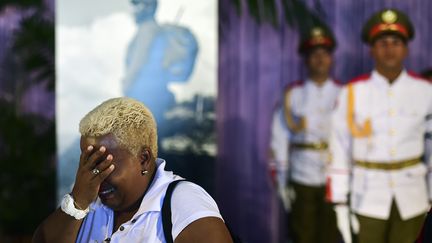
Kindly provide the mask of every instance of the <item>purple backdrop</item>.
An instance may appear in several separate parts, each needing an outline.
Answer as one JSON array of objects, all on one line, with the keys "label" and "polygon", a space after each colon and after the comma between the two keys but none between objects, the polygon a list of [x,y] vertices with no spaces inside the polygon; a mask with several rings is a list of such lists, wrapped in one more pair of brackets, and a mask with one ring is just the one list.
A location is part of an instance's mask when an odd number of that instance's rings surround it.
[{"label": "purple backdrop", "polygon": [[[216,196],[222,212],[234,230],[248,242],[282,242],[285,228],[280,212],[280,207],[271,184],[266,157],[269,140],[270,126],[273,108],[280,98],[282,88],[288,83],[305,77],[302,62],[297,53],[298,36],[285,22],[276,29],[268,24],[259,25],[245,12],[239,17],[231,0],[220,0],[219,9],[219,75],[217,108],[218,150],[219,155],[216,167]],[[417,72],[432,66],[431,51],[432,36],[429,31],[432,20],[432,1],[426,0],[411,1],[401,0],[386,1],[368,0],[359,1],[333,0],[307,0],[309,7],[316,8],[317,1],[321,4],[325,14],[323,18],[334,30],[339,45],[334,55],[335,59],[334,76],[341,81],[346,81],[358,75],[369,71],[373,64],[370,59],[367,46],[360,42],[360,32],[363,22],[373,13],[385,7],[394,7],[406,12],[410,15],[416,29],[415,39],[410,44],[410,56],[406,63],[407,68]]]}]

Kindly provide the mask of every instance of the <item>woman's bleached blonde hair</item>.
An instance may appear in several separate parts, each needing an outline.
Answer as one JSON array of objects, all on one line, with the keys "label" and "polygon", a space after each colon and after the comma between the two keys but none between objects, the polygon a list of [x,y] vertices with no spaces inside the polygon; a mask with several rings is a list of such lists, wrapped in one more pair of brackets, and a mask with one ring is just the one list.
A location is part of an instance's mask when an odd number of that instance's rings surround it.
[{"label": "woman's bleached blonde hair", "polygon": [[157,146],[157,127],[153,116],[149,109],[142,103],[131,98],[121,97],[107,100],[92,110],[80,121],[79,130],[82,136],[101,136],[109,134],[113,134],[116,138],[120,145],[127,149],[135,155],[138,155],[141,149],[146,147],[150,149],[154,158],[157,158],[158,147]]}]

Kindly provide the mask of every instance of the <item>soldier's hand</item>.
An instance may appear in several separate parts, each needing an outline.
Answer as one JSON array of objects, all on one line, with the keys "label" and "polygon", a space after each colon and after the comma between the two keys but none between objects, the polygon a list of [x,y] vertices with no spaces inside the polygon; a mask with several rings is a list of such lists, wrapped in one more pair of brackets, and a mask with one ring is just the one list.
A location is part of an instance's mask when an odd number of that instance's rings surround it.
[{"label": "soldier's hand", "polygon": [[113,163],[112,165],[113,156],[110,154],[105,155],[106,149],[103,145],[97,150],[92,146],[90,145],[81,153],[79,165],[77,172],[74,186],[71,194],[75,201],[77,207],[82,209],[86,209],[97,197],[100,185],[113,171],[115,168]]}]

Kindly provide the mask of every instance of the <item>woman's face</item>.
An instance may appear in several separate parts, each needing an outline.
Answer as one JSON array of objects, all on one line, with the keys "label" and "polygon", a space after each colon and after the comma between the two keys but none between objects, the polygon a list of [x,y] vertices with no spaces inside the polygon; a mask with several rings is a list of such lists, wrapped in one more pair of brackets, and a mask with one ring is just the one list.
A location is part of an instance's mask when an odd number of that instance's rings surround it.
[{"label": "woman's face", "polygon": [[80,143],[81,151],[91,145],[97,150],[102,146],[106,147],[106,151],[100,162],[110,153],[113,157],[112,163],[116,166],[114,170],[101,184],[99,190],[98,195],[102,203],[116,211],[131,210],[139,208],[144,193],[150,182],[151,175],[153,171],[144,176],[141,173],[142,170],[146,170],[150,163],[140,155],[134,155],[126,149],[119,145],[114,135],[110,134],[104,136],[94,137],[82,136]]}]

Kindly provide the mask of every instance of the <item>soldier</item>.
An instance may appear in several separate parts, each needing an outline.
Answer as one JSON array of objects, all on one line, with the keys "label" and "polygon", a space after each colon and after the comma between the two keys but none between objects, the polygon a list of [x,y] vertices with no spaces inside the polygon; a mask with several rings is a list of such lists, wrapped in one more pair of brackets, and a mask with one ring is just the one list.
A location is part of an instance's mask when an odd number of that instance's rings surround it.
[{"label": "soldier", "polygon": [[322,26],[316,26],[308,31],[300,41],[299,52],[304,58],[308,73],[307,80],[295,83],[289,86],[284,93],[284,106],[276,112],[273,119],[271,150],[275,160],[279,192],[284,195],[288,180],[295,195],[291,212],[291,230],[294,242],[299,243],[335,243],[338,239],[335,214],[330,204],[325,201],[325,165],[329,158],[327,148],[328,134],[330,123],[330,114],[334,107],[340,88],[338,83],[329,76],[332,63],[332,53],[336,45],[334,37],[328,29]]},{"label": "soldier", "polygon": [[432,85],[427,81],[405,70],[403,62],[408,53],[408,41],[414,37],[414,29],[408,17],[399,11],[392,9],[386,9],[373,15],[363,27],[362,40],[370,46],[370,53],[375,62],[374,69],[370,74],[362,76],[352,81],[343,88],[338,99],[338,105],[332,119],[332,126],[330,140],[330,148],[332,159],[328,172],[328,200],[338,204],[350,204],[350,208],[357,216],[360,226],[358,238],[360,243],[410,243],[415,240],[429,206],[428,199],[428,187],[426,177],[432,161],[431,154],[432,108]]}]

